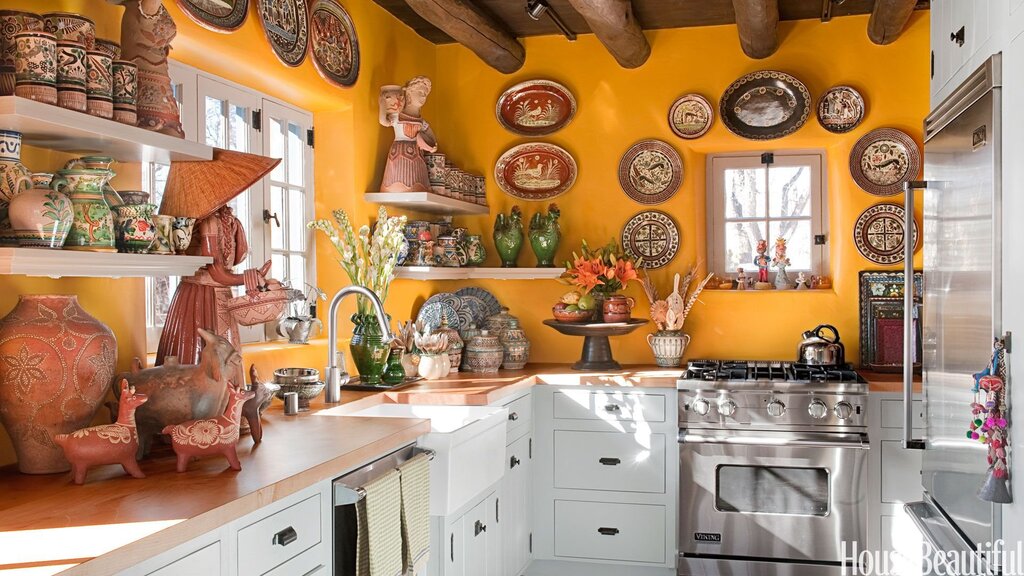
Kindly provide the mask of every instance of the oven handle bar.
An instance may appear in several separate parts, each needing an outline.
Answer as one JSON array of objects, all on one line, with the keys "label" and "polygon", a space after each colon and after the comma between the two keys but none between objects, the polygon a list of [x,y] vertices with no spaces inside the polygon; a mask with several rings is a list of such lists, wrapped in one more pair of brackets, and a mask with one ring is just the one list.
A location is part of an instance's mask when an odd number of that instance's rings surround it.
[{"label": "oven handle bar", "polygon": [[761,436],[728,436],[701,434],[689,431],[679,431],[678,442],[686,444],[705,444],[778,447],[838,448],[870,449],[866,437],[860,435],[844,438],[825,436],[818,438],[788,438],[769,435]]}]

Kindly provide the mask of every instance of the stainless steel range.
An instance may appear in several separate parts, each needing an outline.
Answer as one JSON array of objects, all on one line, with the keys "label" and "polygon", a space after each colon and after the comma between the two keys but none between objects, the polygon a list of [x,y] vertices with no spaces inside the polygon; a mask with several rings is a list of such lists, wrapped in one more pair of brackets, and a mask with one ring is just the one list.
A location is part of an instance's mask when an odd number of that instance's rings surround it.
[{"label": "stainless steel range", "polygon": [[783,362],[706,360],[690,362],[683,377],[677,383],[679,402],[680,499],[678,575],[815,576],[842,573],[842,542],[865,544],[867,439],[867,384],[849,365],[826,367]]}]

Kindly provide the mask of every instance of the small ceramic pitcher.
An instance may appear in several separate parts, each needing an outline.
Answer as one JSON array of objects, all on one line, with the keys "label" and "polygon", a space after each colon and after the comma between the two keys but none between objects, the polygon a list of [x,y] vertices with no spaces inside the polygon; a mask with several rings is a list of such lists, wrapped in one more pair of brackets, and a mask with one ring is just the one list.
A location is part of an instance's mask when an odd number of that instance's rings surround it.
[{"label": "small ceramic pitcher", "polygon": [[73,219],[72,205],[67,195],[57,189],[64,183],[54,178],[52,173],[35,173],[31,176],[33,188],[15,196],[10,200],[9,213],[13,232],[20,246],[25,247],[61,248],[70,230]]},{"label": "small ceramic pitcher", "polygon": [[61,107],[81,112],[86,111],[87,107],[86,89],[87,77],[86,50],[84,46],[76,42],[65,40],[61,40],[56,43],[57,55],[57,104]]},{"label": "small ceramic pitcher", "polygon": [[631,297],[620,295],[610,295],[605,298],[602,309],[603,313],[603,321],[606,323],[613,323],[626,322],[630,319],[632,310],[635,305],[635,300]]}]

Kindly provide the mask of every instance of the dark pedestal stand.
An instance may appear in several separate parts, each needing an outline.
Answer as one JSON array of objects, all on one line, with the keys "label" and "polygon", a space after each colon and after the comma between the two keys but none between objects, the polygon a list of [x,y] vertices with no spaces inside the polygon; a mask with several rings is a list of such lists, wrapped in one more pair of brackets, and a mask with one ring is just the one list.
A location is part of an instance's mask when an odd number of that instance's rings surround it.
[{"label": "dark pedestal stand", "polygon": [[627,322],[615,323],[567,323],[549,319],[542,322],[563,334],[584,337],[584,341],[580,360],[571,367],[575,370],[588,371],[598,371],[621,370],[621,365],[613,359],[609,341],[609,337],[629,334],[639,327],[647,324],[648,320],[638,319],[631,319]]}]

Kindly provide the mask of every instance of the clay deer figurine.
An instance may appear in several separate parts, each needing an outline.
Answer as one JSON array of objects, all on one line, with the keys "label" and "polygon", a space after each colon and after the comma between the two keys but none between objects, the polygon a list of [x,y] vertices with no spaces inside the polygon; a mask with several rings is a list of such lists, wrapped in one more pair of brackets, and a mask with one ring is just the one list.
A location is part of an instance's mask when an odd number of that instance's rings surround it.
[{"label": "clay deer figurine", "polygon": [[72,464],[73,482],[79,485],[84,484],[88,467],[106,464],[121,464],[126,473],[135,478],[145,478],[136,460],[139,442],[135,419],[136,408],[145,403],[149,398],[144,394],[137,394],[134,388],[130,387],[127,380],[122,380],[117,422],[110,424],[81,429],[69,434],[58,434],[53,439],[62,448],[68,461]]},{"label": "clay deer figurine", "polygon": [[207,455],[218,454],[225,456],[233,470],[242,470],[237,455],[236,448],[240,432],[240,417],[244,403],[255,395],[253,391],[248,391],[229,383],[229,394],[227,407],[223,415],[217,418],[193,420],[176,425],[169,425],[162,429],[162,433],[171,437],[173,449],[177,456],[177,472],[185,472],[189,461],[194,458]]}]

